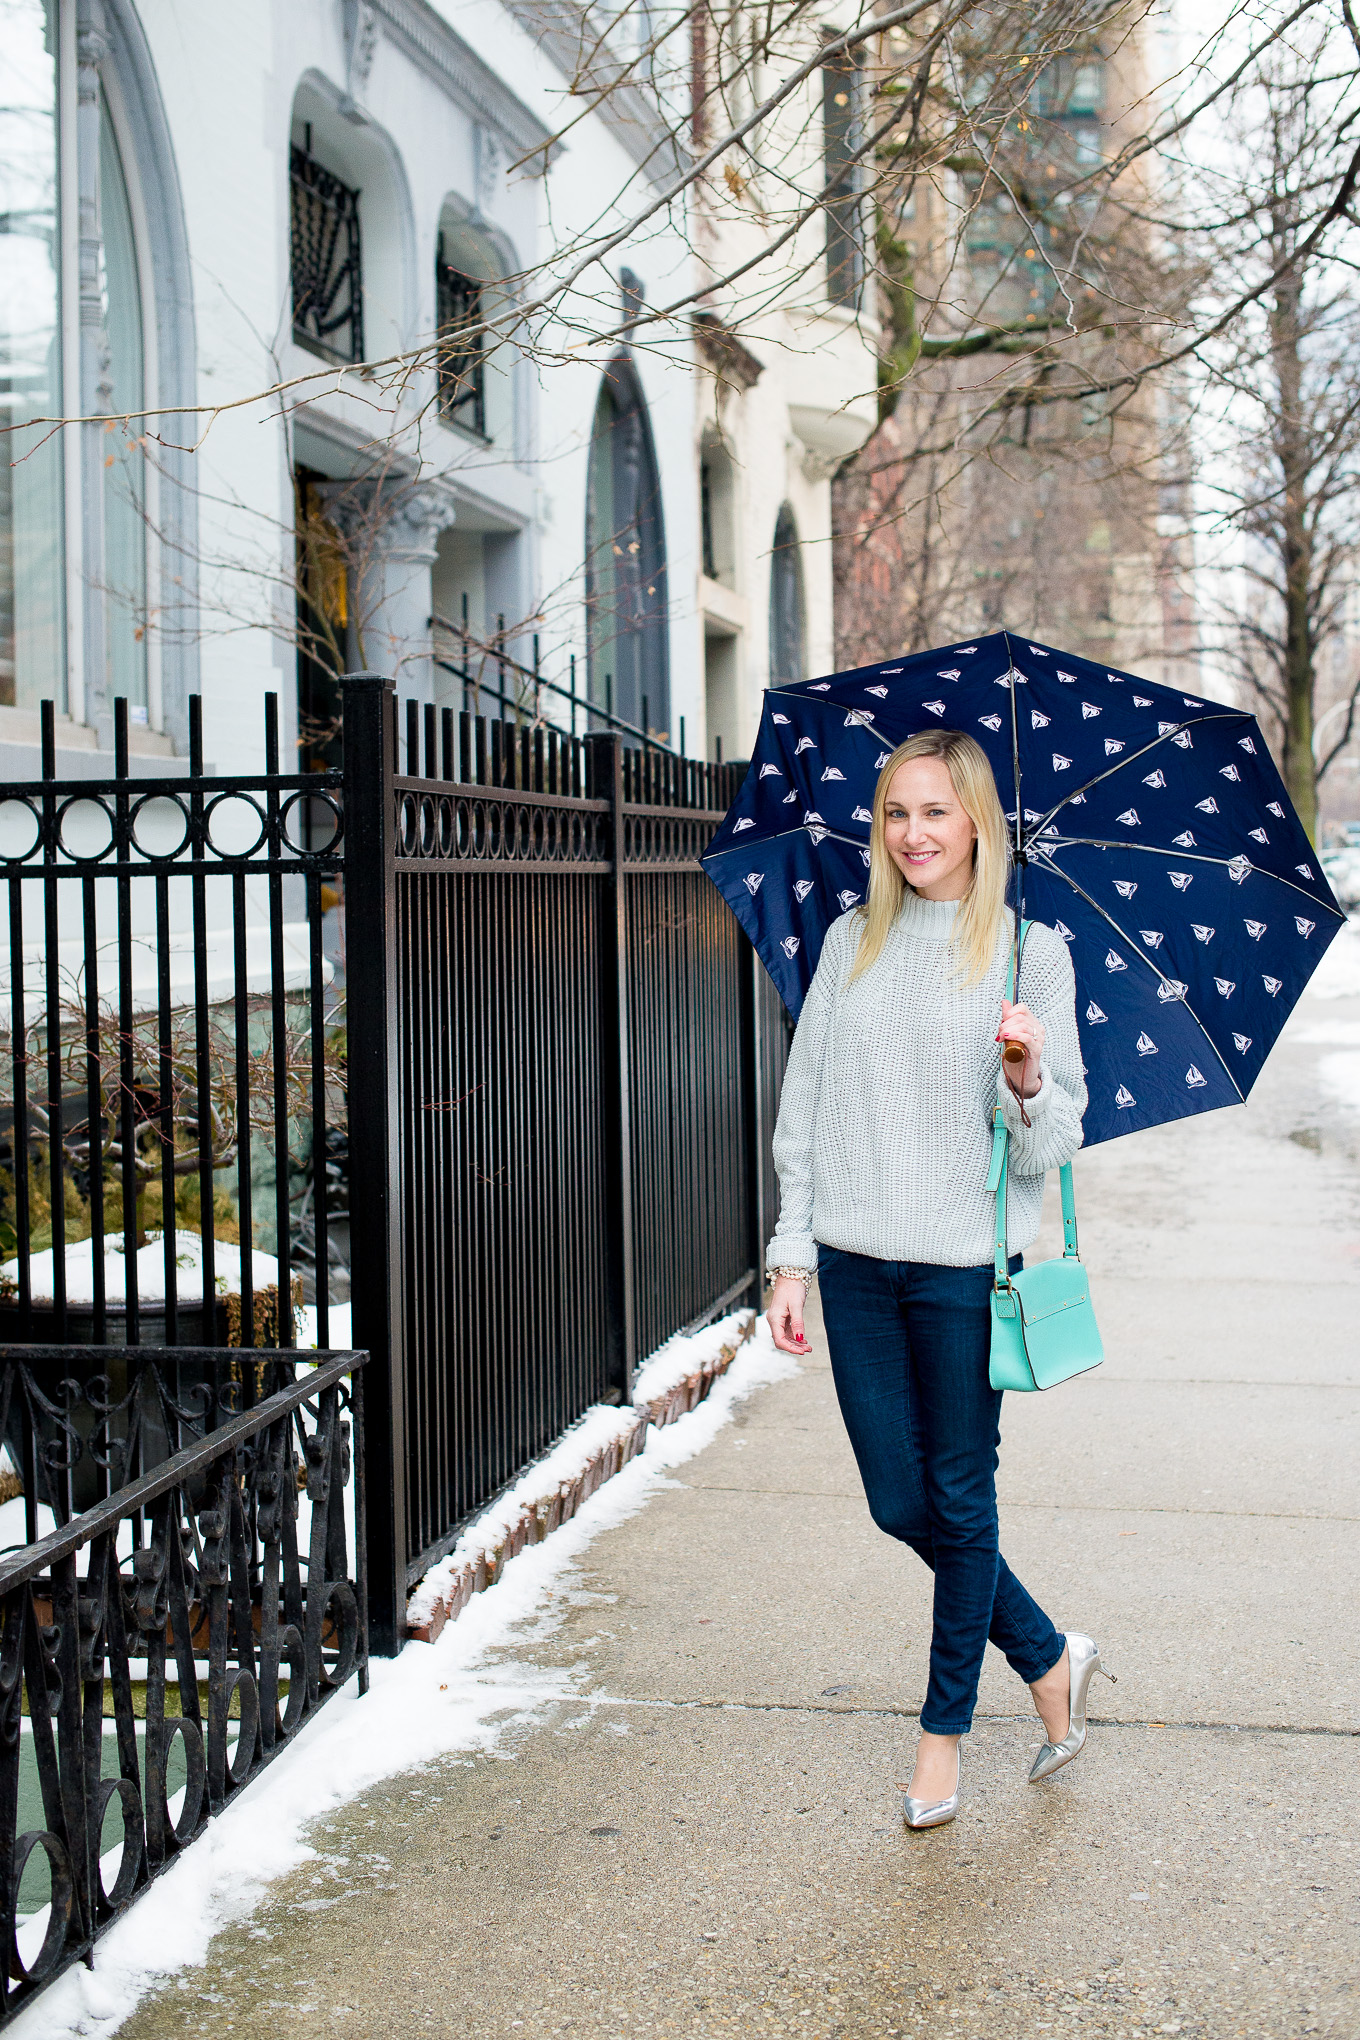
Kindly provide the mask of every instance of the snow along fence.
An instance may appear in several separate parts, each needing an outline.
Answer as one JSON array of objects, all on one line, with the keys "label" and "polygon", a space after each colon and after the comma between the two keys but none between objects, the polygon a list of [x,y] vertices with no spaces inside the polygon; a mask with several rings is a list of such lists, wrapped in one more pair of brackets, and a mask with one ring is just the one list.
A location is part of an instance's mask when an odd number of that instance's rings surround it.
[{"label": "snow along fence", "polygon": [[[0,1893],[0,2026],[73,1962],[88,1960],[99,1937],[355,1674],[367,1690],[362,1460],[352,1443],[361,1432],[363,1354],[325,1353],[295,1381],[292,1351],[256,1351],[255,1368],[274,1390],[241,1409],[242,1384],[219,1381],[199,1416],[204,1429],[147,1471],[0,1560],[0,1795],[12,1857]],[[68,1361],[71,1349],[11,1346],[4,1365],[28,1373]],[[216,1349],[200,1349],[191,1357],[204,1370],[229,1368]],[[124,1443],[134,1470],[140,1455],[134,1408]],[[104,1457],[121,1461],[115,1438]]]},{"label": "snow along fence", "polygon": [[528,1545],[539,1543],[576,1514],[584,1502],[640,1452],[650,1426],[667,1426],[697,1406],[727,1370],[758,1320],[749,1308],[733,1313],[697,1334],[672,1338],[638,1370],[632,1406],[598,1405],[587,1411],[548,1454],[525,1471],[460,1537],[452,1552],[426,1574],[407,1605],[406,1632],[413,1639],[432,1643],[476,1594],[496,1583],[509,1561]]}]

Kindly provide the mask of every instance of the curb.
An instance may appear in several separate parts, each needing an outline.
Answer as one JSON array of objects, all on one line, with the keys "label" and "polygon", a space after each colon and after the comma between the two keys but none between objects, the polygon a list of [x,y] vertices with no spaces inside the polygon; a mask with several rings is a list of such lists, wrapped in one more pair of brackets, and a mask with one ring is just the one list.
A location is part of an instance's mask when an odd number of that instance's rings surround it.
[{"label": "curb", "polygon": [[755,1312],[741,1334],[664,1393],[626,1412],[634,1421],[616,1440],[593,1455],[573,1478],[562,1481],[541,1496],[525,1500],[512,1524],[502,1529],[475,1558],[469,1557],[456,1571],[432,1608],[404,1626],[407,1638],[432,1644],[477,1594],[496,1584],[507,1564],[527,1546],[540,1543],[573,1517],[602,1485],[622,1470],[644,1447],[649,1427],[663,1428],[697,1408],[731,1364],[759,1321]]}]

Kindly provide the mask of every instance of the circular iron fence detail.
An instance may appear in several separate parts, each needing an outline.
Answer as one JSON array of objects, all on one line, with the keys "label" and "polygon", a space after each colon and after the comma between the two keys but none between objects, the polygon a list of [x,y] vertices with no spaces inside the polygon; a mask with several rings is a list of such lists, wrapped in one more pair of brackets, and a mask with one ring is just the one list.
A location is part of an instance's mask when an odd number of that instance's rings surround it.
[{"label": "circular iron fence detail", "polygon": [[0,802],[0,859],[9,862],[22,862],[32,855],[39,845],[42,829],[39,813],[31,801],[11,796]]},{"label": "circular iron fence detail", "polygon": [[286,1659],[289,1670],[288,1698],[281,1714],[275,1706],[279,1734],[290,1737],[300,1725],[308,1707],[308,1688],[305,1643],[297,1627],[288,1623],[279,1629],[279,1650],[281,1659]]},{"label": "circular iron fence detail", "polygon": [[494,793],[472,795],[402,794],[397,807],[398,856],[407,862],[441,861],[539,865],[607,861],[607,815],[547,801],[526,801],[508,792],[498,798]]},{"label": "circular iron fence detail", "polygon": [[711,822],[679,813],[674,815],[626,817],[624,835],[626,862],[637,865],[656,864],[697,863],[712,837],[714,826]]},{"label": "circular iron fence detail", "polygon": [[266,815],[258,802],[241,793],[229,793],[216,796],[205,809],[205,846],[222,858],[238,859],[251,857],[265,844],[268,827]]},{"label": "circular iron fence detail", "polygon": [[358,1643],[358,1607],[353,1585],[348,1579],[337,1579],[325,1583],[321,1632],[324,1646],[327,1616],[331,1623],[334,1658],[328,1666],[325,1662],[326,1652],[323,1646],[323,1665],[320,1677],[321,1687],[336,1691],[345,1684],[352,1674],[357,1661]]},{"label": "circular iron fence detail", "polygon": [[[140,1796],[131,1779],[121,1778],[102,1780],[98,1789],[96,1804],[96,1831],[99,1837],[96,1862],[101,1910],[107,1915],[119,1911],[130,1901],[137,1884],[145,1848],[143,1816]],[[117,1800],[122,1826],[122,1848],[118,1871],[111,1890],[104,1885],[103,1860],[108,1851],[104,1846],[103,1829],[108,1808]]]},{"label": "circular iron fence detail", "polygon": [[[165,1718],[163,1750],[165,1761],[159,1780],[163,1822],[171,1829],[176,1843],[181,1845],[191,1840],[202,1818],[204,1800],[207,1793],[207,1766],[201,1727],[191,1718],[182,1716]],[[172,1821],[165,1786],[171,1748],[177,1733],[183,1741],[186,1761],[186,1780],[179,1818]]]},{"label": "circular iron fence detail", "polygon": [[17,1931],[11,1943],[10,1974],[16,1981],[34,1984],[43,1982],[57,1968],[64,1952],[73,1901],[73,1881],[68,1854],[60,1838],[51,1832],[31,1830],[17,1837],[12,1857],[11,1890],[18,1894],[24,1871],[34,1850],[40,1847],[47,1856],[51,1887],[47,1928],[37,1956],[32,1964],[25,1964],[18,1952]]},{"label": "circular iron fence detail", "polygon": [[114,820],[109,810],[99,799],[79,794],[61,803],[57,815],[57,836],[61,849],[71,861],[83,863],[97,862],[106,857],[114,842]]},{"label": "circular iron fence detail", "polygon": [[145,796],[135,804],[131,819],[131,837],[136,850],[149,859],[173,859],[183,852],[190,839],[190,822],[184,804],[170,796],[159,794]]},{"label": "circular iron fence detail", "polygon": [[[219,1701],[220,1711],[219,1724],[222,1746],[222,1761],[227,1781],[234,1790],[247,1782],[255,1767],[259,1750],[260,1708],[259,1694],[254,1676],[246,1669],[237,1669],[228,1679]],[[233,1725],[230,1710],[233,1699],[240,1694],[235,1746],[230,1745],[230,1732]]]},{"label": "circular iron fence detail", "polygon": [[279,824],[281,844],[301,855],[321,855],[335,850],[342,832],[342,817],[339,802],[332,793],[305,789],[291,794],[281,807]]}]

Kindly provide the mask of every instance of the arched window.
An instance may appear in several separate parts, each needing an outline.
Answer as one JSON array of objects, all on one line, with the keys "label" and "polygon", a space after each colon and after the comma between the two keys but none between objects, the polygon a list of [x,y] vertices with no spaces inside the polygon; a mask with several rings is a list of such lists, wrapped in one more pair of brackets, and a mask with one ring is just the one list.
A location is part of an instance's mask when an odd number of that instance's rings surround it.
[{"label": "arched window", "polygon": [[[99,35],[76,38],[70,68],[58,24],[68,13],[48,0],[4,0],[0,28],[7,68],[0,118],[0,398],[15,432],[0,471],[0,707],[32,708],[42,698],[107,732],[111,699],[127,698],[134,722],[149,722],[182,745],[197,661],[194,607],[197,551],[193,453],[166,434],[148,459],[146,410],[193,402],[197,371],[187,239],[170,136],[151,59],[133,0],[102,0]],[[84,294],[62,291],[61,223],[78,221],[82,252],[97,251],[97,271],[82,272]],[[110,418],[53,435],[27,421],[62,414],[96,420],[102,411]]]},{"label": "arched window", "polygon": [[514,349],[483,329],[488,321],[494,322],[507,299],[501,282],[506,267],[492,239],[461,216],[450,203],[442,214],[436,246],[436,315],[439,337],[437,367],[439,415],[444,421],[511,451],[514,438]]},{"label": "arched window", "polygon": [[668,614],[665,552],[659,476],[643,392],[630,359],[620,354],[606,371],[593,422],[587,492],[587,620],[589,689],[592,701],[631,723],[661,737],[669,734]]},{"label": "arched window", "polygon": [[[125,432],[110,435],[111,461],[104,476],[104,575],[107,593],[106,640],[110,697],[127,697],[134,722],[147,720],[147,554],[146,461],[138,443],[143,425],[139,419]],[[100,202],[103,242],[104,306],[111,412],[136,414],[143,406],[145,393],[142,289],[127,181],[107,101],[100,95]]]},{"label": "arched window", "polygon": [[803,591],[798,532],[791,508],[785,503],[778,513],[772,550],[769,631],[770,685],[779,685],[804,679]]},{"label": "arched window", "polygon": [[33,707],[45,696],[64,708],[66,658],[63,593],[62,436],[22,429],[28,420],[63,412],[57,118],[58,92],[56,40],[41,0],[21,0],[4,11],[7,80],[0,110],[0,392],[11,433],[0,467],[0,704]]}]

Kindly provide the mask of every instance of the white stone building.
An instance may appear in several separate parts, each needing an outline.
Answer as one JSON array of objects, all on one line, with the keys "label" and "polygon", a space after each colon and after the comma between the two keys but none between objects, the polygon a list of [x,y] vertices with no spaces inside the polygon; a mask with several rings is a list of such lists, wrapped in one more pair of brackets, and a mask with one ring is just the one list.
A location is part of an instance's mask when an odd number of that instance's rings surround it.
[{"label": "white stone building", "polygon": [[[188,696],[202,694],[205,759],[220,771],[260,762],[263,695],[279,696],[285,755],[331,756],[336,671],[393,670],[404,695],[489,709],[495,697],[459,676],[467,627],[476,679],[515,692],[496,650],[549,678],[697,756],[749,745],[766,677],[824,668],[831,661],[830,466],[865,435],[873,370],[854,278],[817,278],[734,349],[723,339],[721,310],[629,328],[629,316],[688,298],[753,228],[712,217],[702,262],[683,203],[610,251],[536,329],[537,350],[458,342],[457,329],[542,294],[545,263],[560,279],[581,239],[643,204],[676,165],[646,88],[628,84],[582,114],[567,85],[597,18],[551,0],[242,0],[228,9],[164,0],[0,0],[0,40],[12,84],[0,117],[0,374],[15,456],[0,480],[0,774],[35,773],[39,701],[54,699],[63,774],[107,771],[115,696],[129,700],[135,770],[186,754]],[[694,373],[699,350],[741,367],[720,385]],[[544,710],[568,721],[567,701],[545,694]],[[626,14],[609,34],[639,33]]]},{"label": "white stone building", "polygon": [[[713,284],[696,325],[701,361],[710,372],[696,384],[702,518],[699,602],[704,634],[708,755],[748,756],[757,730],[764,687],[834,670],[831,476],[875,429],[878,330],[866,243],[873,229],[859,156],[866,132],[865,50],[850,53],[831,53],[761,132],[760,144],[750,155],[732,151],[722,171],[701,185],[694,211],[694,238],[702,272]],[[757,95],[831,42],[840,10],[829,6],[783,53],[783,65],[748,63],[743,85],[723,110],[739,120]],[[710,76],[734,70],[732,51],[719,40],[708,52]],[[780,230],[809,202],[814,208],[786,243]],[[768,242],[776,251],[753,270],[746,267]]]}]

